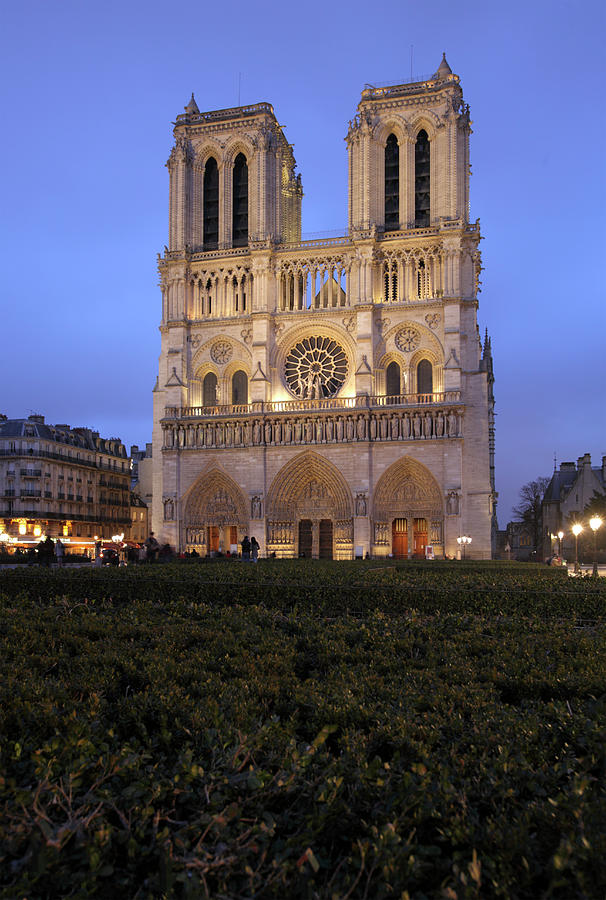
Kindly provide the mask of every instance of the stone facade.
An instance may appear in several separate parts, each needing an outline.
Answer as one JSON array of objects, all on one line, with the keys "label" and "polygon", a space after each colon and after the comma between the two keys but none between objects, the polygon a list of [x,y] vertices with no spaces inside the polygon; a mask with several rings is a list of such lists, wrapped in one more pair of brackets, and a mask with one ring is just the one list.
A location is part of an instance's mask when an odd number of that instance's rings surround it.
[{"label": "stone facade", "polygon": [[193,99],[175,122],[175,144],[168,162],[170,177],[169,245],[159,260],[162,293],[161,354],[154,399],[153,464],[153,531],[178,549],[195,548],[202,553],[233,549],[245,535],[255,535],[264,554],[339,558],[423,555],[430,544],[437,556],[456,556],[460,534],[473,537],[469,555],[489,559],[495,518],[492,362],[489,339],[481,343],[477,323],[480,263],[478,223],[468,222],[470,109],[464,104],[459,80],[444,60],[431,80],[364,91],[346,136],[349,158],[349,226],[347,236],[302,242],[300,231],[302,186],[291,150],[269,104],[200,113]]},{"label": "stone facade", "polygon": [[10,419],[0,414],[0,543],[7,548],[19,547],[29,549],[38,543],[41,535],[62,539],[67,549],[92,551],[96,537],[108,540],[117,533],[129,535],[130,522],[130,462],[123,444],[118,438],[105,439],[87,428],[72,428],[66,424],[52,425],[45,423],[44,416],[31,415],[26,419]]},{"label": "stone facade", "polygon": [[[575,462],[561,462],[559,470],[554,472],[545,492],[542,507],[543,539],[543,553],[546,558],[559,549],[567,559],[574,559],[574,538],[570,530],[572,522],[581,522],[585,528],[581,540],[584,545],[590,533],[584,510],[596,495],[606,495],[606,456],[602,456],[600,467],[593,467],[590,454],[586,453]],[[553,536],[564,531],[564,537],[561,546]]]}]

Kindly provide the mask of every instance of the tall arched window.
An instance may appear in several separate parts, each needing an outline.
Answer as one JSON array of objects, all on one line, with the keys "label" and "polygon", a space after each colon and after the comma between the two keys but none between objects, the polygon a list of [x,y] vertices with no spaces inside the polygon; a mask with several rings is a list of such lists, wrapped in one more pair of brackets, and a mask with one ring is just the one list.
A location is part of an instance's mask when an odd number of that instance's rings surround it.
[{"label": "tall arched window", "polygon": [[389,397],[398,396],[401,391],[401,374],[400,367],[397,362],[392,362],[387,366],[386,375],[386,395]]},{"label": "tall arched window", "polygon": [[433,392],[433,373],[431,361],[424,359],[418,363],[417,370],[417,393],[422,394],[428,394]]},{"label": "tall arched window", "polygon": [[231,400],[232,404],[244,404],[248,403],[248,381],[246,373],[240,369],[233,375],[232,382],[232,396]]},{"label": "tall arched window", "polygon": [[385,231],[399,230],[399,148],[397,139],[392,132],[387,139],[385,147]]},{"label": "tall arched window", "polygon": [[234,247],[248,245],[248,168],[245,156],[241,153],[235,159],[233,174],[233,196],[232,239]]},{"label": "tall arched window", "polygon": [[430,225],[430,143],[426,130],[422,130],[418,133],[415,145],[415,227],[424,227]]},{"label": "tall arched window", "polygon": [[215,406],[217,403],[217,378],[215,374],[209,371],[204,378],[203,383],[203,406],[206,407]]},{"label": "tall arched window", "polygon": [[205,250],[216,249],[218,245],[219,223],[219,176],[217,163],[213,156],[206,161],[204,173],[203,188],[203,245]]}]

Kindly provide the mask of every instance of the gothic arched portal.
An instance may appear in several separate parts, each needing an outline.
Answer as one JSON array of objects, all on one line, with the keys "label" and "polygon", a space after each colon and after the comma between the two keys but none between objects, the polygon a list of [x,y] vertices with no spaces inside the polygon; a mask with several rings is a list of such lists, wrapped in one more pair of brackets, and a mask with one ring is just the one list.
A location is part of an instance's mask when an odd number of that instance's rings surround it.
[{"label": "gothic arched portal", "polygon": [[350,558],[353,546],[353,504],[350,490],[344,478],[334,465],[314,452],[309,451],[300,454],[280,470],[272,482],[267,497],[267,546],[269,551],[284,556],[306,555],[341,558]]},{"label": "gothic arched portal", "polygon": [[189,547],[197,547],[203,554],[229,550],[233,545],[237,545],[248,529],[249,522],[247,502],[240,488],[234,480],[218,469],[213,469],[199,477],[182,500],[185,544]]},{"label": "gothic arched portal", "polygon": [[403,457],[388,468],[379,479],[374,492],[373,514],[374,528],[374,543],[396,556],[425,556],[425,546],[432,544],[436,555],[443,555],[443,525],[444,515],[442,493],[437,480],[425,466],[410,457]]}]

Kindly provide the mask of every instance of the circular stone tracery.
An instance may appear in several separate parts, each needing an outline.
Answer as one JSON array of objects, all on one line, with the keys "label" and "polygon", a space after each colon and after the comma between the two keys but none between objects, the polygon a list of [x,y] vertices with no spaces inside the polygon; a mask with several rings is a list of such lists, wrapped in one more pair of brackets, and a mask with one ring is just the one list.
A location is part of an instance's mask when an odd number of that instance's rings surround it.
[{"label": "circular stone tracery", "polygon": [[231,344],[227,341],[216,341],[211,348],[211,356],[214,361],[219,364],[226,364],[231,358],[233,351]]},{"label": "circular stone tracery", "polygon": [[416,349],[420,341],[420,335],[416,328],[406,327],[400,330],[396,335],[395,342],[398,349],[407,352],[411,352]]},{"label": "circular stone tracery", "polygon": [[333,339],[323,336],[309,336],[296,343],[287,354],[285,365],[285,377],[287,385],[294,395],[302,399],[318,399],[334,396],[342,386],[347,376],[347,359],[344,349]]}]

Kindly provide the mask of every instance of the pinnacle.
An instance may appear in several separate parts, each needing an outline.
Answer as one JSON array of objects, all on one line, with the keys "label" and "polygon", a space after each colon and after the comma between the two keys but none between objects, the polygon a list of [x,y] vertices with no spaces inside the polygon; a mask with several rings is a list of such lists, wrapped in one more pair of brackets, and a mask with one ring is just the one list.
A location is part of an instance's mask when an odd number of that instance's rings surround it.
[{"label": "pinnacle", "polygon": [[444,51],[443,55],[442,60],[434,76],[437,79],[444,78],[453,73],[446,59]]},{"label": "pinnacle", "polygon": [[185,108],[186,113],[191,114],[199,114],[199,109],[196,102],[194,97],[194,93],[192,92],[191,98],[189,102]]}]

